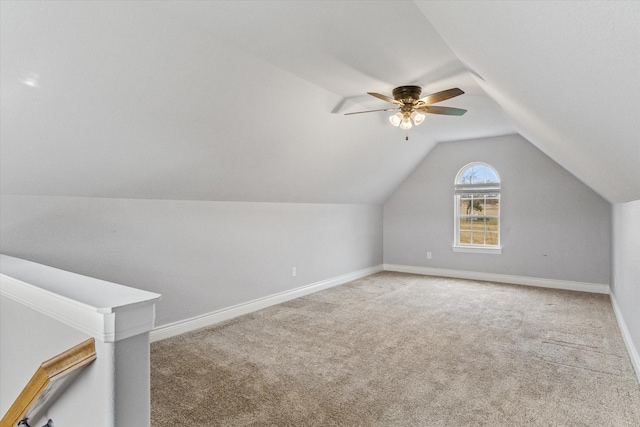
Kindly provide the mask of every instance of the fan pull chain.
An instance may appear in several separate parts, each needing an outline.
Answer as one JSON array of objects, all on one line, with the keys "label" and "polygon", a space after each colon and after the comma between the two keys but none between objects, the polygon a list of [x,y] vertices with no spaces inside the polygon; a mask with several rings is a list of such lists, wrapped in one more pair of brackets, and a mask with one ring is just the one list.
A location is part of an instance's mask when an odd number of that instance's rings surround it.
[{"label": "fan pull chain", "polygon": [[408,130],[406,130],[406,133],[405,140],[408,141]]}]

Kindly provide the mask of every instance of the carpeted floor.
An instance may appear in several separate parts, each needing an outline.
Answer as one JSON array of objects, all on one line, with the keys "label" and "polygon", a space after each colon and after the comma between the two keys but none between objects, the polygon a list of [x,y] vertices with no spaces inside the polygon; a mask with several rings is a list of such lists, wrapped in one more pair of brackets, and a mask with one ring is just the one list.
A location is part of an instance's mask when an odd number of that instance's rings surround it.
[{"label": "carpeted floor", "polygon": [[640,426],[640,390],[607,295],[603,295],[384,272],[203,329],[155,343],[151,347],[151,417],[153,426],[592,426]]}]

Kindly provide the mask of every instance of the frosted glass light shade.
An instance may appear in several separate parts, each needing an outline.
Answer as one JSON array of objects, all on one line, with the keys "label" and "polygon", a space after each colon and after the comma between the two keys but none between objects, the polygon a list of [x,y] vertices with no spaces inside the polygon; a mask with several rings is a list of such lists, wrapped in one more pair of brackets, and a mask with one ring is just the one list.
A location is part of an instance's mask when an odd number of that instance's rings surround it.
[{"label": "frosted glass light shade", "polygon": [[403,117],[401,113],[399,112],[389,117],[389,121],[390,121],[392,125],[397,127],[401,124]]},{"label": "frosted glass light shade", "polygon": [[408,117],[404,117],[401,122],[400,127],[401,128],[406,130],[411,128],[412,126],[411,119]]},{"label": "frosted glass light shade", "polygon": [[416,126],[420,125],[424,120],[425,119],[425,115],[420,113],[416,111],[414,111],[411,115],[411,117],[413,120]]}]

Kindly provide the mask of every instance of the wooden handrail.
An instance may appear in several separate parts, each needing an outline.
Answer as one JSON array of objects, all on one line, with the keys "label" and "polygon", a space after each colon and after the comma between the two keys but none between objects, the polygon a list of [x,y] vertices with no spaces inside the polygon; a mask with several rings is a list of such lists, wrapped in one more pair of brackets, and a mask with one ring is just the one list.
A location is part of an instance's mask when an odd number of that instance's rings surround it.
[{"label": "wooden handrail", "polygon": [[58,381],[69,374],[87,365],[96,359],[95,342],[94,337],[85,341],[42,363],[0,422],[0,427],[14,427],[44,403]]}]

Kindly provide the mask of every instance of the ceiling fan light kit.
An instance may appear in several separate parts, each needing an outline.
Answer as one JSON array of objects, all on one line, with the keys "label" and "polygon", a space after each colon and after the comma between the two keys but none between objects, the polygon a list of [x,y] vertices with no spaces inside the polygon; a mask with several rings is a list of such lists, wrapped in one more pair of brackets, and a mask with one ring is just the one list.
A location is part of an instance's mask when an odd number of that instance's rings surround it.
[{"label": "ceiling fan light kit", "polygon": [[403,114],[400,112],[398,112],[389,117],[389,120],[393,126],[398,127],[401,123],[403,119]]},{"label": "ceiling fan light kit", "polygon": [[400,128],[406,130],[410,129],[412,127],[412,123],[410,119],[410,117],[403,117],[402,122],[401,120]]},{"label": "ceiling fan light kit", "polygon": [[411,117],[413,120],[416,126],[422,124],[426,116],[425,115],[418,112],[419,111],[414,111],[411,115]]},{"label": "ceiling fan light kit", "polygon": [[458,88],[454,88],[439,92],[420,98],[422,89],[417,86],[401,86],[392,90],[393,98],[377,93],[368,92],[368,94],[385,101],[394,104],[396,108],[381,109],[349,113],[344,114],[347,115],[383,111],[388,111],[396,109],[400,110],[388,118],[390,122],[393,126],[406,130],[411,129],[414,124],[417,126],[423,123],[426,113],[433,114],[460,116],[464,114],[466,110],[455,108],[439,106],[430,107],[431,105],[463,94],[464,92]]}]

